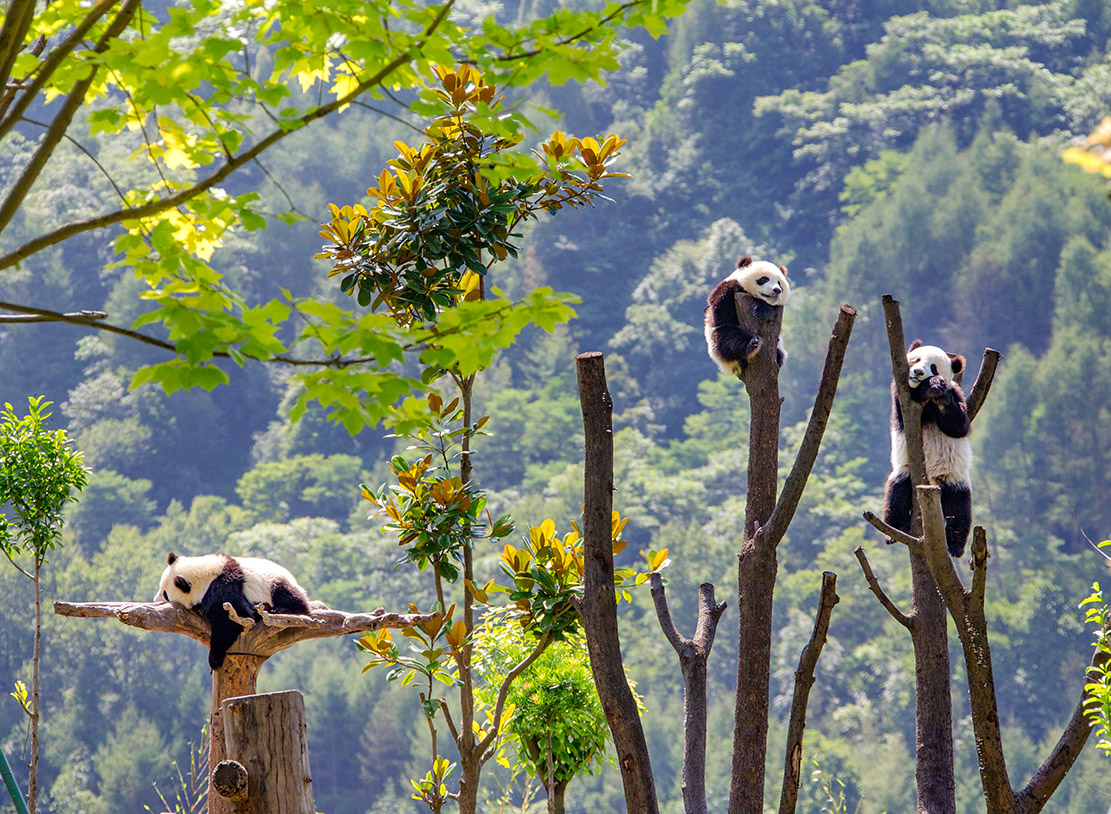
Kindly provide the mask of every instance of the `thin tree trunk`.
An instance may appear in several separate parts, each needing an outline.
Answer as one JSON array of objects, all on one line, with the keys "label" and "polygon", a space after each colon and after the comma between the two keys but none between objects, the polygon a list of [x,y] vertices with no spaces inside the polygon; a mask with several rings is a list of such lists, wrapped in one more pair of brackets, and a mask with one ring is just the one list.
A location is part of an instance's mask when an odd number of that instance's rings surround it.
[{"label": "thin tree trunk", "polygon": [[617,620],[611,526],[613,481],[612,401],[606,383],[603,356],[597,351],[576,356],[577,374],[585,433],[584,512],[585,582],[582,613],[592,671],[612,735],[622,778],[628,814],[658,814],[658,804],[648,751],[638,711],[623,668]]},{"label": "thin tree trunk", "polygon": [[682,791],[685,814],[707,814],[705,771],[707,728],[707,666],[719,619],[726,607],[726,603],[716,603],[713,584],[706,583],[700,584],[697,622],[694,637],[688,638],[679,633],[672,619],[662,578],[659,573],[653,573],[650,578],[651,589],[658,620],[666,637],[678,655],[684,683],[684,753],[682,775]]},{"label": "thin tree trunk", "polygon": [[41,649],[41,564],[36,556],[34,564],[33,582],[35,597],[35,626],[33,646],[32,674],[31,729],[32,742],[28,794],[29,814],[36,814],[38,785],[40,702],[40,671]]}]

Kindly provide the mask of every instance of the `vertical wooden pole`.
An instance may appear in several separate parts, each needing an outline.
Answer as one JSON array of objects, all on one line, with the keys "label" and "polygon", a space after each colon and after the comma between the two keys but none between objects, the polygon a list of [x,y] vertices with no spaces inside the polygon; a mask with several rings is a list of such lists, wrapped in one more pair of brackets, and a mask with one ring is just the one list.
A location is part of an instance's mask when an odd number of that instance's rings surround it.
[{"label": "vertical wooden pole", "polygon": [[257,678],[265,657],[239,653],[228,653],[221,669],[212,673],[212,696],[209,731],[210,739],[210,762],[208,798],[209,804],[209,814],[234,814],[236,810],[234,804],[214,791],[211,781],[217,766],[226,759],[225,728],[222,706],[227,699],[256,694]]},{"label": "vertical wooden pole", "polygon": [[241,814],[314,814],[315,810],[311,785],[304,700],[299,690],[226,699],[222,705],[227,758],[241,764],[247,771],[247,799],[236,806]]}]

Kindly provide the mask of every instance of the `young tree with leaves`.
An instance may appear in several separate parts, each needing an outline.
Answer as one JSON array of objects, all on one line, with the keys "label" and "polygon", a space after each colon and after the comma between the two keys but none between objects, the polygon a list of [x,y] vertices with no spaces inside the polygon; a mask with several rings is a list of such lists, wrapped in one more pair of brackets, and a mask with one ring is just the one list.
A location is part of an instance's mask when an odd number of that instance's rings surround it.
[{"label": "young tree with leaves", "polygon": [[15,696],[29,717],[31,734],[31,755],[28,796],[31,814],[36,811],[38,791],[40,704],[41,605],[42,599],[41,573],[49,555],[61,540],[63,509],[88,482],[88,471],[81,463],[82,454],[74,449],[64,430],[49,430],[50,402],[38,396],[28,400],[28,414],[21,419],[8,402],[0,414],[0,510],[0,548],[11,565],[33,583],[35,602],[35,616],[30,697],[23,682],[17,682]]},{"label": "young tree with leaves", "polygon": [[[423,100],[439,114],[425,130],[427,141],[415,147],[397,141],[398,154],[367,192],[374,205],[335,206],[320,234],[330,241],[318,256],[330,260],[342,290],[371,311],[359,324],[389,326],[412,337],[426,385],[445,378],[458,395],[447,404],[434,392],[426,400],[410,398],[397,407],[388,422],[412,441],[419,458],[395,457],[389,465],[398,482],[375,492],[364,486],[362,491],[403,545],[404,559],[432,575],[437,601],[430,621],[405,633],[416,642],[407,654],[384,633],[365,635],[359,646],[372,657],[366,669],[382,664],[406,684],[417,681],[431,740],[432,769],[414,783],[415,797],[437,813],[453,798],[463,814],[476,811],[481,768],[496,754],[510,685],[550,645],[575,629],[582,582],[581,537],[574,530],[560,539],[551,520],[531,529],[523,549],[506,543],[500,563],[509,584],[476,584],[473,547],[480,539],[504,539],[514,531],[510,517],[485,518],[485,496],[471,472],[471,443],[488,421],[471,415],[475,376],[530,323],[549,329],[570,317],[570,298],[539,288],[517,303],[509,300],[488,279],[493,264],[516,254],[515,231],[524,220],[592,203],[599,195],[623,141],[615,135],[580,140],[557,133],[535,150],[536,166],[522,168],[507,151],[519,140],[502,136],[492,127],[503,99],[478,70],[464,64],[456,69],[436,67],[440,86]],[[480,610],[494,592],[508,592],[516,620],[533,638],[528,652],[500,678],[492,706],[480,717],[473,638]],[[441,714],[459,753],[459,790],[450,791],[446,782],[456,767],[440,754],[437,721]],[[357,426],[367,419],[365,402],[345,401],[335,408],[342,421]],[[458,724],[437,688],[437,682],[458,689]],[[328,386],[334,373],[330,369],[307,376],[306,391]],[[448,593],[462,581],[461,619]],[[621,525],[615,522],[612,539],[618,539]]]}]

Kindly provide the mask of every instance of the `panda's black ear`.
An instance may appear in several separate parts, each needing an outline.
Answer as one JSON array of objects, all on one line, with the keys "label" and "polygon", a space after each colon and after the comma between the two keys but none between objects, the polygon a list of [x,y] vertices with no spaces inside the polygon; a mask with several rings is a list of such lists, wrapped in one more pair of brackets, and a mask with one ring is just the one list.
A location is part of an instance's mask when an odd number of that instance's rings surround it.
[{"label": "panda's black ear", "polygon": [[912,343],[908,348],[908,353],[922,346],[923,342],[919,339],[915,339]]},{"label": "panda's black ear", "polygon": [[167,557],[167,564],[171,565],[177,560],[177,556],[174,552],[170,551]]},{"label": "panda's black ear", "polygon": [[738,260],[736,264],[736,268],[744,268],[752,264],[753,260],[751,256],[746,255]]},{"label": "panda's black ear", "polygon": [[954,375],[960,374],[965,369],[965,359],[962,355],[956,354],[948,354],[950,359],[952,370]]}]

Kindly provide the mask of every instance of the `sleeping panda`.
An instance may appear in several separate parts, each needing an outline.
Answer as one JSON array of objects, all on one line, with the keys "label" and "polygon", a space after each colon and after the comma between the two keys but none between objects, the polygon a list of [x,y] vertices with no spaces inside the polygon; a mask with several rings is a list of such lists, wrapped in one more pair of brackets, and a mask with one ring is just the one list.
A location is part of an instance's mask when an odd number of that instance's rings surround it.
[{"label": "sleeping panda", "polygon": [[[783,306],[789,298],[790,288],[786,275],[786,267],[778,266],[766,261],[754,261],[749,255],[738,260],[735,270],[710,292],[704,319],[704,333],[709,354],[723,372],[739,377],[761,348],[761,337],[743,328],[739,323],[733,295],[739,290],[751,296],[753,315],[759,319],[767,319],[771,314],[771,309]],[[781,368],[787,356],[780,336],[777,352],[777,365]]]},{"label": "sleeping panda", "polygon": [[255,605],[266,604],[273,612],[308,615],[310,611],[307,594],[288,570],[270,560],[214,554],[199,556],[179,556],[170,551],[154,601],[174,602],[198,611],[209,622],[211,629],[209,661],[211,670],[220,670],[227,653],[243,629],[230,618],[223,605],[229,601],[239,617],[261,619]]},{"label": "sleeping panda", "polygon": [[[946,540],[949,553],[957,558],[963,554],[971,525],[971,481],[972,450],[969,437],[970,421],[964,395],[953,379],[966,367],[963,356],[947,353],[939,347],[922,345],[920,340],[915,340],[908,350],[910,397],[922,405],[922,440],[926,471],[931,484],[940,486],[942,507],[946,520]],[[909,531],[912,511],[912,492],[903,419],[894,382],[892,386],[891,451],[892,472],[886,482],[883,513],[884,522],[901,531]]]}]

